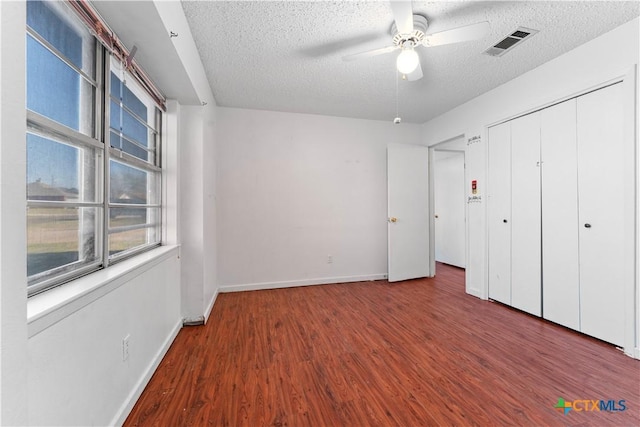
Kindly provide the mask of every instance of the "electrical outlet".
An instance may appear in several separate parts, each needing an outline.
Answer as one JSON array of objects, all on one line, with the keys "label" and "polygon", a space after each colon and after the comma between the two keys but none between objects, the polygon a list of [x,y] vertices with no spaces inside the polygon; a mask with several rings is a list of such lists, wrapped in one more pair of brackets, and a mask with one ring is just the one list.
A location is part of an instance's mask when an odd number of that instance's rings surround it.
[{"label": "electrical outlet", "polygon": [[122,357],[123,361],[126,361],[129,357],[129,349],[130,335],[128,334],[123,338],[122,343]]},{"label": "electrical outlet", "polygon": [[327,263],[330,264],[333,262],[333,258],[332,255],[328,255],[327,258]]}]

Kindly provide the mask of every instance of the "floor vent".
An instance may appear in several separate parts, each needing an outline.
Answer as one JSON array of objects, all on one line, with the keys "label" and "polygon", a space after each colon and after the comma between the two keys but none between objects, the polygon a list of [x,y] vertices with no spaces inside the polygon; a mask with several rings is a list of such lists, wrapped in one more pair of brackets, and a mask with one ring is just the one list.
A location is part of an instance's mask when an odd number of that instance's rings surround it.
[{"label": "floor vent", "polygon": [[530,38],[539,31],[537,30],[523,27],[519,27],[497,43],[482,53],[489,55],[498,57],[503,55],[525,40]]}]

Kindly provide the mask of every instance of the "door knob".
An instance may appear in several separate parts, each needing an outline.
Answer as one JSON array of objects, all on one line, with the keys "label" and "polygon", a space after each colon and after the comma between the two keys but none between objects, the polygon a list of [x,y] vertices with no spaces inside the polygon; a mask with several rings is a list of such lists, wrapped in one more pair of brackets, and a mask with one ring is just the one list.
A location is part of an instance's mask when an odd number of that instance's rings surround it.
[{"label": "door knob", "polygon": [[591,224],[587,223],[585,223],[584,226],[586,228],[591,228]]},{"label": "door knob", "polygon": [[503,219],[503,223],[507,223],[508,222],[507,219]]},{"label": "door knob", "polygon": [[389,220],[389,222],[394,223],[398,222],[397,221],[397,218],[395,217],[390,217]]},{"label": "door knob", "polygon": [[440,217],[436,214],[435,217],[436,219]]}]

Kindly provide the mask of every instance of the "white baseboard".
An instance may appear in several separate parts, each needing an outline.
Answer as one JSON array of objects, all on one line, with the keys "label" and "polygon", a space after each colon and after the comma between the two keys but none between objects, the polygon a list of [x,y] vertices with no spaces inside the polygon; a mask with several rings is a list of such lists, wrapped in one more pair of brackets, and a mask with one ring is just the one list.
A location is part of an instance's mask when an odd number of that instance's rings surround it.
[{"label": "white baseboard", "polygon": [[206,324],[212,311],[214,305],[216,300],[219,293],[219,289],[216,289],[216,290],[204,314],[204,320],[205,324]]},{"label": "white baseboard", "polygon": [[247,291],[273,289],[317,285],[366,281],[381,280],[387,279],[387,274],[378,274],[355,276],[347,276],[309,279],[274,282],[266,282],[249,284],[245,284],[222,286],[218,289],[220,293]]},{"label": "white baseboard", "polygon": [[122,426],[154,373],[176,337],[182,327],[182,320],[180,318],[149,365],[146,371],[136,384],[120,409],[109,425],[116,426]]}]

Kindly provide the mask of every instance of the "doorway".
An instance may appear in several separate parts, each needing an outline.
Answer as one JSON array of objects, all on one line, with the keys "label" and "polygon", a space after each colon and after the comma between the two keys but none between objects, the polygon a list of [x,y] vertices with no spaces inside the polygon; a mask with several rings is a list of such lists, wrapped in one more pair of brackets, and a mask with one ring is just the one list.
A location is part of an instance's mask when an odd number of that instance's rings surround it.
[{"label": "doorway", "polygon": [[466,146],[464,137],[462,136],[436,145],[431,148],[432,171],[432,193],[433,255],[433,261],[443,263],[461,268],[466,268],[466,211],[465,188],[465,152]]}]

